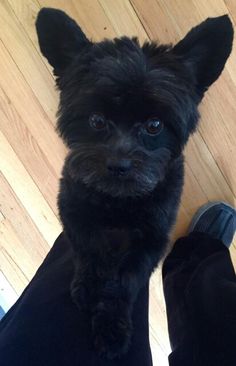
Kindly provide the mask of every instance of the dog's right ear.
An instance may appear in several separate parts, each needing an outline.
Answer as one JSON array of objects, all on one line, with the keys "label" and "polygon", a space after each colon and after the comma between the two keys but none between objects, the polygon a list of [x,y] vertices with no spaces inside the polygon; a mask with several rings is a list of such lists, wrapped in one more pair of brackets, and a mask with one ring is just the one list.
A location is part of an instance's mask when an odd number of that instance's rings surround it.
[{"label": "dog's right ear", "polygon": [[83,48],[92,44],[87,38],[75,21],[68,16],[63,11],[51,8],[43,8],[39,11],[36,23],[36,28],[41,52],[48,60],[54,69],[54,74],[57,76],[61,76],[66,68],[68,67],[72,60]]}]

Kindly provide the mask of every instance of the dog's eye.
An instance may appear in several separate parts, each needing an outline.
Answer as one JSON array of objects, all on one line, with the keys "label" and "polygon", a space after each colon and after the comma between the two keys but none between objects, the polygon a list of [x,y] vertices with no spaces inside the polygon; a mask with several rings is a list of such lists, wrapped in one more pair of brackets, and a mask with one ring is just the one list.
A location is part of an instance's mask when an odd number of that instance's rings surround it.
[{"label": "dog's eye", "polygon": [[151,118],[153,119],[148,120],[145,126],[146,132],[151,135],[155,135],[159,134],[162,130],[163,128],[163,124],[160,120],[156,118]]},{"label": "dog's eye", "polygon": [[105,118],[102,114],[98,113],[93,113],[95,114],[90,115],[89,120],[90,126],[94,128],[94,129],[101,130],[106,127],[106,122]]}]

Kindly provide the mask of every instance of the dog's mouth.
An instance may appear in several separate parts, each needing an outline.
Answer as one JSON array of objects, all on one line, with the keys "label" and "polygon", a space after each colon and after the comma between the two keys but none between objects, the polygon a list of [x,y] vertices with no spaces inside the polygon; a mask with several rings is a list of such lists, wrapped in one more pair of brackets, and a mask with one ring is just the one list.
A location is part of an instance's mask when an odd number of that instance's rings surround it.
[{"label": "dog's mouth", "polygon": [[97,153],[95,154],[82,154],[81,151],[71,151],[66,160],[64,168],[74,182],[82,183],[87,187],[99,192],[115,197],[139,197],[149,193],[154,190],[158,183],[164,179],[170,159],[170,153],[167,149],[163,149],[162,154],[161,153],[154,159],[147,160],[141,164],[133,164],[132,169],[127,169],[127,163],[112,168],[112,172],[107,167],[106,155]]},{"label": "dog's mouth", "polygon": [[146,179],[141,178],[141,173],[138,177],[132,176],[126,177],[117,177],[116,179],[109,177],[105,177],[102,179],[95,181],[91,184],[86,184],[93,188],[97,191],[102,193],[107,194],[113,197],[139,197],[144,195],[150,192],[156,187],[157,181],[152,180],[152,183]]},{"label": "dog's mouth", "polygon": [[117,178],[106,176],[91,179],[91,176],[79,176],[78,174],[77,178],[73,177],[75,181],[83,183],[87,187],[92,189],[98,192],[115,197],[139,197],[151,192],[155,187],[158,182],[153,180],[148,182],[147,183],[147,179],[138,179],[134,177],[117,177]]}]

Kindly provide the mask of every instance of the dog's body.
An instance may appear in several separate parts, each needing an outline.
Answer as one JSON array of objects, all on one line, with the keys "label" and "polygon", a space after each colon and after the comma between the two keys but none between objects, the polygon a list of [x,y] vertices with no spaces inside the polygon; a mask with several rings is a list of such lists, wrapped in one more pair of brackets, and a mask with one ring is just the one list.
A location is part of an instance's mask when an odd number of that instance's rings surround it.
[{"label": "dog's body", "polygon": [[180,157],[170,170],[171,180],[167,177],[152,194],[139,200],[129,199],[112,198],[107,195],[98,193],[90,189],[86,189],[82,184],[74,184],[71,180],[65,165],[63,177],[61,181],[61,191],[59,197],[59,205],[61,216],[66,232],[74,246],[76,273],[72,285],[72,295],[74,300],[80,308],[90,309],[92,313],[93,329],[96,344],[102,351],[107,352],[109,357],[126,350],[131,333],[131,316],[132,306],[139,290],[147,281],[163,254],[166,247],[171,226],[174,222],[182,188],[183,174],[183,161]]},{"label": "dog's body", "polygon": [[[141,287],[145,285],[165,251],[171,227],[175,220],[183,184],[183,160],[182,151],[191,133],[195,130],[198,119],[198,105],[207,89],[219,76],[231,51],[233,33],[231,23],[226,16],[208,20],[192,30],[187,36],[174,47],[146,43],[141,47],[136,39],[123,38],[94,44],[87,39],[75,22],[60,11],[52,9],[42,9],[36,22],[41,50],[53,66],[61,94],[58,125],[58,129],[70,150],[64,166],[58,203],[64,230],[74,250],[75,274],[71,288],[73,300],[79,307],[87,310],[91,317],[95,345],[100,353],[112,358],[125,352],[130,342],[132,326],[132,306]],[[219,50],[218,43],[223,41],[225,45]]]}]

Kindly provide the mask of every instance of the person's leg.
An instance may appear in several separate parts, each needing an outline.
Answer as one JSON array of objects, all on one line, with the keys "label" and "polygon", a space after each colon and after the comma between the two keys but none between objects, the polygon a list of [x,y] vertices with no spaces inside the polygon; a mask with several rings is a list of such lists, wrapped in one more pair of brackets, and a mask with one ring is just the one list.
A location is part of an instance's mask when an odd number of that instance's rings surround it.
[{"label": "person's leg", "polygon": [[127,354],[121,358],[110,361],[99,359],[93,349],[90,334],[90,323],[88,318],[80,312],[71,300],[70,291],[70,284],[73,272],[72,254],[64,236],[60,235],[44,262],[20,298],[0,322],[0,366],[7,366],[96,366],[123,366],[130,365],[151,366],[152,362],[148,334],[148,286],[141,291],[134,308],[133,321],[133,334],[132,343]]},{"label": "person's leg", "polygon": [[169,333],[172,350],[169,360],[170,366],[214,366],[231,366],[236,365],[236,349],[235,345],[236,331],[236,279],[228,248],[236,228],[236,212],[231,208],[223,204],[215,204],[200,211],[194,219],[188,236],[177,241],[172,251],[165,261],[163,267],[163,284],[167,310]]}]

